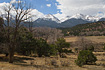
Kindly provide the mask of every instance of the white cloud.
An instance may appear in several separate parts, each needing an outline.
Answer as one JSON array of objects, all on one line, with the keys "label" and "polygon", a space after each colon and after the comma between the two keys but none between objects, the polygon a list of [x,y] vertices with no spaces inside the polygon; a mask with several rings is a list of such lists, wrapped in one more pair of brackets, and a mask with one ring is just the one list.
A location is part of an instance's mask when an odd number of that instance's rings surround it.
[{"label": "white cloud", "polygon": [[[36,20],[36,19],[44,16],[44,14],[40,12],[36,9],[34,9],[29,13],[32,15],[34,15],[34,17],[32,17],[33,21]],[[3,2],[5,3],[0,3],[0,15],[6,15],[6,11],[5,13],[4,8],[5,6],[7,9],[10,4],[11,3],[7,3]],[[16,14],[14,10],[11,10],[10,14],[14,17]]]},{"label": "white cloud", "polygon": [[46,4],[47,7],[51,7],[51,4]]},{"label": "white cloud", "polygon": [[11,3],[16,3],[16,0],[11,0],[10,4]]},{"label": "white cloud", "polygon": [[11,4],[15,3],[19,3],[23,1],[20,0],[11,0],[10,2]]},{"label": "white cloud", "polygon": [[3,2],[5,3],[0,3],[0,15],[3,14],[5,14],[4,8],[7,8],[7,6],[11,5],[8,3]]},{"label": "white cloud", "polygon": [[[62,14],[66,15],[69,16],[67,15],[71,16],[76,14],[79,13],[87,15],[91,15],[95,16],[97,13],[101,11],[101,12],[105,12],[105,0],[57,0],[55,1],[59,2],[60,5],[57,5],[57,9],[61,9]],[[59,18],[60,13],[58,16]]]}]

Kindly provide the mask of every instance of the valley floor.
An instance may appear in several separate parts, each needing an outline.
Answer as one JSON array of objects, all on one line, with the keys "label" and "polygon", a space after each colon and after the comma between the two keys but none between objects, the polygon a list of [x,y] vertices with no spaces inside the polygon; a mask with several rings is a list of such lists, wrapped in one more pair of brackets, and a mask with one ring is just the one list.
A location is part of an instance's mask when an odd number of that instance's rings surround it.
[{"label": "valley floor", "polygon": [[[83,36],[86,40],[87,39],[97,43],[103,43],[101,42],[105,43],[105,36]],[[78,40],[78,39],[82,37],[82,36],[74,36],[70,37],[65,37],[66,42],[74,42]]]},{"label": "valley floor", "polygon": [[[54,57],[40,57],[42,58],[37,57],[33,57],[25,56],[15,55],[15,60],[13,64],[8,63],[7,58],[4,54],[0,54],[0,70],[105,70],[105,51],[101,52],[94,52],[94,53],[98,60],[96,63],[96,65],[84,65],[83,67],[79,67],[75,64],[75,60],[76,60],[78,55],[75,53],[71,53],[67,55],[67,58],[62,58],[58,57],[60,58]],[[101,42],[105,43],[105,36],[89,36],[85,37],[85,38],[97,43],[101,43]],[[77,41],[80,37],[65,37],[67,43],[68,42],[73,42]],[[58,66],[53,66],[51,63],[52,60],[56,61]],[[73,49],[73,48],[74,47],[70,48]],[[64,62],[66,63],[63,63]],[[63,66],[64,65],[66,66]]]},{"label": "valley floor", "polygon": [[[47,57],[45,58],[46,57],[40,58],[38,57],[34,58],[36,57],[21,56],[18,55],[17,57],[15,54],[16,59],[15,57],[15,62],[12,64],[8,64],[10,63],[6,62],[6,57],[5,59],[4,55],[1,54],[0,57],[0,70],[105,70],[105,52],[95,52],[93,53],[97,56],[98,60],[96,63],[96,65],[85,65],[82,67],[78,67],[75,63],[76,58],[77,60],[77,54],[72,53],[67,55],[69,56],[66,58],[58,58],[58,60],[54,57]],[[55,67],[49,64],[45,64],[46,59],[48,63],[49,62],[53,59],[54,59],[58,61],[58,62],[61,61],[68,61],[69,62],[69,66],[63,66]],[[31,64],[32,63],[34,64]],[[60,63],[59,64],[60,66]]]}]

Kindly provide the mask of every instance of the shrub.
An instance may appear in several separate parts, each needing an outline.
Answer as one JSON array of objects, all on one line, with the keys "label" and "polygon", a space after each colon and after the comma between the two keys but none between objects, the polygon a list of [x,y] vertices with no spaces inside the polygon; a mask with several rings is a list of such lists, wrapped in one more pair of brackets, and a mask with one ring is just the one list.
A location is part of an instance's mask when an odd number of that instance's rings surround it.
[{"label": "shrub", "polygon": [[78,52],[78,48],[76,48],[74,49],[77,54]]},{"label": "shrub", "polygon": [[50,46],[50,55],[56,55],[57,53],[56,45],[52,44],[48,46]]},{"label": "shrub", "polygon": [[16,40],[19,41],[17,45],[19,46],[16,48],[16,52],[19,54],[26,55],[31,55],[33,52],[34,54],[34,52],[36,48],[37,42],[36,44],[37,41],[38,40],[32,37],[32,33],[30,33],[26,28],[23,28],[19,29],[18,33],[19,31],[19,38]]},{"label": "shrub", "polygon": [[93,51],[86,50],[82,50],[81,52],[80,50],[78,57],[76,61],[76,64],[81,67],[83,65],[88,64],[92,64],[96,62],[97,60],[97,59],[92,52]]},{"label": "shrub", "polygon": [[105,50],[105,45],[103,49]]},{"label": "shrub", "polygon": [[71,45],[64,40],[66,39],[61,38],[57,40],[56,45],[58,47],[56,47],[58,51],[60,54],[63,53],[63,48],[69,48],[70,46]]},{"label": "shrub", "polygon": [[63,48],[63,53],[67,53],[65,54],[69,53],[72,53],[72,50],[64,49]]},{"label": "shrub", "polygon": [[44,39],[40,39],[38,42],[37,50],[36,50],[38,55],[40,56],[38,57],[42,57],[42,55],[47,56],[53,55],[56,54],[56,46],[54,45],[49,45]]},{"label": "shrub", "polygon": [[94,51],[94,46],[91,46],[87,48],[89,49],[87,50]]},{"label": "shrub", "polygon": [[18,33],[19,31],[19,38],[16,40],[19,41],[18,46],[20,46],[16,48],[17,53],[20,54],[30,56],[34,56],[32,55],[36,54],[40,57],[42,57],[42,55],[45,56],[55,55],[57,51],[56,49],[56,45],[49,45],[45,40],[41,38],[42,39],[35,39],[32,34],[33,33],[29,32],[26,28],[23,28],[19,29]]}]

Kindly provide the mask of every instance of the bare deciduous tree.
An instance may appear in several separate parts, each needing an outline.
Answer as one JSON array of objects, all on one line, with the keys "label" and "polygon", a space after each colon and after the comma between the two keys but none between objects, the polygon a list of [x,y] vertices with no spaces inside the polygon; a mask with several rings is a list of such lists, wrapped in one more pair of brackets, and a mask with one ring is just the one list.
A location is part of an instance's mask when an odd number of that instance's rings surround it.
[{"label": "bare deciduous tree", "polygon": [[58,29],[54,28],[44,27],[35,27],[33,30],[35,38],[41,38],[45,39],[48,43],[55,43],[53,42],[57,41],[57,39],[63,37],[62,31]]},{"label": "bare deciduous tree", "polygon": [[81,37],[80,36],[76,42],[75,43],[75,47],[76,45],[79,49],[84,50],[89,49],[87,48],[93,45],[93,42],[92,41],[87,39],[82,36]]},{"label": "bare deciduous tree", "polygon": [[[17,45],[18,40],[17,42],[18,36],[18,30],[21,26],[21,23],[31,18],[32,17],[31,12],[32,11],[31,6],[27,6],[26,3],[22,2],[23,1],[18,0],[18,2],[13,4],[10,3],[9,5],[4,7],[4,8],[6,15],[7,24],[5,24],[6,32],[6,37],[7,41],[6,39],[7,44],[6,42],[8,48],[9,56],[9,63],[13,63],[14,57],[15,47],[16,49]],[[13,15],[11,15],[11,12],[15,14]],[[13,19],[14,21],[15,22],[12,21]],[[12,32],[12,37],[11,35]]]},{"label": "bare deciduous tree", "polygon": [[28,29],[32,34],[33,30],[33,21],[31,17],[29,20],[30,21],[24,22],[27,26],[28,24]]}]

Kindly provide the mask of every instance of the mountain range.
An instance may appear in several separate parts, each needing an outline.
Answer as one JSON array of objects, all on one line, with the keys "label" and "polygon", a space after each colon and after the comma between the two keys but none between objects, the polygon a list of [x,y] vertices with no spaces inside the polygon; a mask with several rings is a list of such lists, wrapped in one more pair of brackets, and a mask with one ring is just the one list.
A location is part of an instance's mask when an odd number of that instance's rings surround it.
[{"label": "mountain range", "polygon": [[[57,18],[59,16],[55,17],[56,15],[57,14],[54,15],[50,14],[46,15],[42,13],[38,13],[40,12],[35,9],[29,13],[32,15],[34,15],[34,17],[32,17],[32,20],[34,24],[33,23],[34,27],[51,27],[58,28],[63,27],[64,28],[68,27],[72,27],[79,24],[83,24],[95,22],[100,21],[104,21],[105,19],[105,18],[93,16],[81,14],[76,14],[72,16],[69,16]],[[0,3],[0,16],[5,18],[3,19],[6,20],[6,17],[5,19],[6,14],[4,8],[6,5],[8,8],[9,3],[3,2],[5,3]],[[10,16],[11,14],[13,21],[15,18],[16,12],[15,14],[14,9],[12,9],[10,13]],[[60,19],[61,18],[63,19]]]},{"label": "mountain range", "polygon": [[83,24],[95,22],[100,21],[105,21],[105,18],[103,18],[92,16],[80,14],[77,14],[72,16],[68,16],[60,20],[58,18],[51,14],[47,14],[49,15],[46,15],[41,18],[39,18],[32,23],[34,23],[34,27],[48,27],[61,28],[72,27],[79,24]]},{"label": "mountain range", "polygon": [[[71,27],[75,26],[79,24],[83,24],[95,22],[100,21],[105,21],[105,18],[102,18],[88,15],[78,14],[71,16],[67,16],[61,19],[58,18],[51,14],[47,14],[49,15],[45,15],[41,17],[34,20],[33,21],[33,27],[46,27],[59,28],[64,28]],[[3,13],[2,16],[4,15]],[[33,18],[35,18],[34,16]],[[5,18],[4,17],[4,19],[5,19]],[[27,26],[27,25],[26,24],[26,26]]]}]

